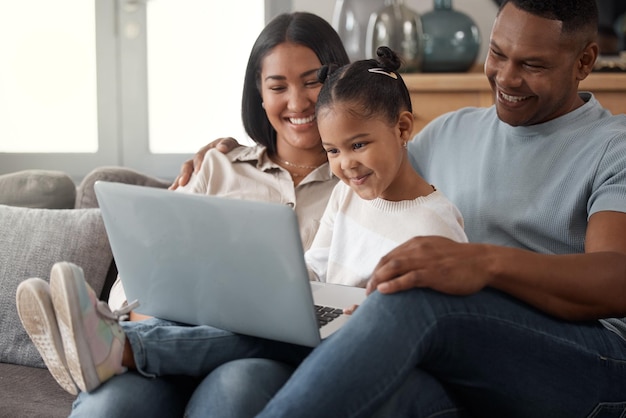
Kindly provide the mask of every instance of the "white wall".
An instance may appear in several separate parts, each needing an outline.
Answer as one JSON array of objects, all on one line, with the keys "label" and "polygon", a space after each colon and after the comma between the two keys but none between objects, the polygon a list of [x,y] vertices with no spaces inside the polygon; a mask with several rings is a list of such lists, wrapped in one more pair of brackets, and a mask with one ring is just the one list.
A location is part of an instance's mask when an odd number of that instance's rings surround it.
[{"label": "white wall", "polygon": [[[490,32],[497,10],[497,6],[493,0],[457,0],[452,3],[454,9],[467,14],[475,21],[479,28],[482,40],[478,61],[482,64],[486,55]],[[335,4],[335,0],[317,0],[315,3],[310,0],[292,0],[292,9],[295,11],[306,11],[314,13],[332,22],[333,11]],[[433,9],[433,0],[405,0],[405,4],[421,14]],[[381,7],[384,6],[385,0],[380,0]]]}]

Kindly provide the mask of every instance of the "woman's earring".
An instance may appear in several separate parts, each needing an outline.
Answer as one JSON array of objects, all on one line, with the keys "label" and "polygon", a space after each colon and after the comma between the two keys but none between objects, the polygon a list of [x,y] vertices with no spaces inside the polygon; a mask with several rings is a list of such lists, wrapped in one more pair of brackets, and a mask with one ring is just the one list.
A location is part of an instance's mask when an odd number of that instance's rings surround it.
[{"label": "woman's earring", "polygon": [[408,146],[408,142],[404,141],[406,142],[403,142],[403,147],[406,149]]},{"label": "woman's earring", "polygon": [[264,110],[265,108],[264,101],[263,103],[262,101],[261,106]]}]

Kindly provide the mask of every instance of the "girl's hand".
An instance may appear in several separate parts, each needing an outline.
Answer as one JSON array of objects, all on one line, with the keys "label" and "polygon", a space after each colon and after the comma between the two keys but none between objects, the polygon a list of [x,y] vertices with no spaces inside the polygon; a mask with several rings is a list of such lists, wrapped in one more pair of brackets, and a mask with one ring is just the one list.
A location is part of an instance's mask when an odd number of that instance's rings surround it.
[{"label": "girl's hand", "polygon": [[353,314],[358,307],[360,305],[355,304],[350,307],[346,308],[343,309],[343,312],[345,315],[349,315]]}]

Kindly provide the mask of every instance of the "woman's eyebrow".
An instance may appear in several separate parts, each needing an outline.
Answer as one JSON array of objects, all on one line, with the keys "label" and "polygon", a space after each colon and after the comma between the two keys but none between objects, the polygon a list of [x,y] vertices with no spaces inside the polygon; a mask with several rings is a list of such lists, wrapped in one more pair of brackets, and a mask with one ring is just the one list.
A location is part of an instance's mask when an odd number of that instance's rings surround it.
[{"label": "woman's eyebrow", "polygon": [[313,68],[315,69],[308,70],[301,74],[301,77],[306,77],[312,74],[316,74],[319,69],[320,68]]},{"label": "woman's eyebrow", "polygon": [[[268,80],[286,80],[287,77],[282,75],[269,75],[265,78],[266,82]],[[306,71],[301,74],[300,75],[301,78],[306,77],[317,72],[320,68],[315,68]]]}]

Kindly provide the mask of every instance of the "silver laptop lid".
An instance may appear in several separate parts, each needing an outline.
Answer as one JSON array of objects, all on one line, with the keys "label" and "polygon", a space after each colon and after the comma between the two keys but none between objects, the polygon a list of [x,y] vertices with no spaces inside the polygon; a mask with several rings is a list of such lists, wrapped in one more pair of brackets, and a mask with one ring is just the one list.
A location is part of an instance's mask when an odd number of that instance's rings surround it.
[{"label": "silver laptop lid", "polygon": [[320,340],[295,212],[289,207],[277,204],[189,194],[154,188],[116,183],[96,182],[95,189],[115,260],[128,300],[138,299],[141,304],[137,312],[165,319],[196,325],[204,324],[234,332],[310,346],[318,345]]}]

